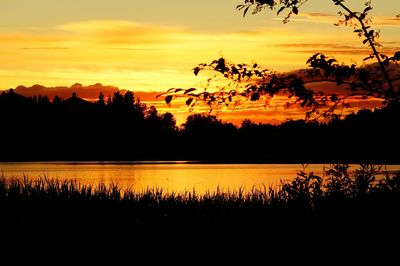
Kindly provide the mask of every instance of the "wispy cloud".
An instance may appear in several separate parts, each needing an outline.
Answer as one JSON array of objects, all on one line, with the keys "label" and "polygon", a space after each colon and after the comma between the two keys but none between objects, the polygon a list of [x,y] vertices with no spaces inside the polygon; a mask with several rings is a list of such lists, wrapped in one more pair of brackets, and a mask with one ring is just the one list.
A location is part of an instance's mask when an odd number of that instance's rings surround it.
[{"label": "wispy cloud", "polygon": [[120,20],[97,20],[95,21],[86,21],[70,23],[57,26],[56,29],[74,33],[86,37],[93,38],[101,42],[111,44],[155,44],[173,41],[177,35],[186,31],[182,28],[166,27],[157,25],[153,25]]},{"label": "wispy cloud", "polygon": [[67,47],[23,47],[19,49],[23,50],[68,50],[71,48]]},{"label": "wispy cloud", "polygon": [[[352,33],[333,38],[329,33],[321,32],[316,40],[314,32],[301,32],[289,27],[261,27],[254,30],[220,33],[190,31],[182,27],[173,27],[120,20],[95,20],[72,22],[56,26],[40,31],[12,33],[0,30],[0,52],[3,61],[9,62],[0,69],[1,88],[15,87],[21,84],[31,85],[36,83],[54,86],[79,82],[85,84],[100,82],[104,84],[112,84],[121,88],[135,90],[160,91],[175,87],[196,87],[203,81],[193,75],[192,68],[199,63],[207,63],[222,55],[234,63],[247,63],[256,62],[266,68],[281,71],[303,68],[307,59],[306,53],[310,54],[316,51],[334,55],[339,53],[345,56],[337,57],[339,61],[349,62],[356,59],[360,62],[369,52],[360,49],[348,41]],[[326,14],[311,14],[323,18],[331,16]],[[389,44],[393,47],[399,44]],[[341,42],[345,44],[334,44]]]},{"label": "wispy cloud", "polygon": [[[309,12],[311,13],[302,13],[298,15],[291,18],[292,21],[296,21],[312,23],[323,23],[334,24],[338,22],[341,18],[341,17],[335,14],[327,13],[315,13]],[[372,16],[372,21],[373,26],[378,27],[400,27],[400,18],[395,16]],[[281,18],[273,18],[276,20],[281,20]]]},{"label": "wispy cloud", "polygon": [[37,34],[25,32],[17,32],[13,33],[5,32],[0,32],[0,44],[4,45],[5,44],[10,44],[8,45],[26,43],[32,44],[53,43],[61,43],[65,42],[68,38],[66,38],[63,36],[56,34]]},{"label": "wispy cloud", "polygon": [[375,19],[373,19],[374,23],[374,25],[379,26],[377,27],[383,26],[400,27],[400,17],[378,17]]},{"label": "wispy cloud", "polygon": [[[291,53],[306,53],[310,54],[317,53],[321,53],[329,55],[367,55],[371,54],[371,49],[367,47],[360,47],[360,45],[341,44],[335,43],[284,43],[280,44],[277,44],[274,46],[290,50]],[[383,43],[383,47],[379,48],[380,52],[384,54],[392,54],[396,51],[400,50],[400,43],[396,42],[391,42],[389,43]]]}]

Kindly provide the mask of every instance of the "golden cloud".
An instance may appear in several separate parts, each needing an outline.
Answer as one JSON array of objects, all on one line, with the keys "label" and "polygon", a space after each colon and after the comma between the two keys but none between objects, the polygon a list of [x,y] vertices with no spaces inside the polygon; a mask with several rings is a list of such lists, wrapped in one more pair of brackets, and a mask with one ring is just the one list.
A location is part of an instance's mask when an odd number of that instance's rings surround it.
[{"label": "golden cloud", "polygon": [[[290,53],[306,53],[310,54],[321,53],[328,55],[355,55],[366,56],[372,53],[370,48],[347,44],[329,43],[283,43],[274,45],[277,47],[288,49]],[[391,55],[400,50],[400,46],[398,42],[391,42],[382,44],[385,45],[378,50],[384,54]]]},{"label": "golden cloud", "polygon": [[[326,23],[333,24],[337,23],[340,18],[340,17],[334,14],[326,13],[303,13],[291,18],[292,21],[298,21],[314,23]],[[400,25],[400,19],[399,17],[391,16],[373,16],[373,25],[376,27],[399,27]],[[277,19],[282,19],[280,18],[274,18]]]},{"label": "golden cloud", "polygon": [[88,21],[76,22],[62,25],[55,27],[59,30],[76,33],[88,37],[94,38],[106,44],[155,44],[173,41],[176,36],[185,32],[183,28],[166,27],[120,20],[96,20],[94,21]]},{"label": "golden cloud", "polygon": [[91,101],[97,100],[100,93],[103,93],[103,95],[108,96],[112,95],[115,92],[120,90],[116,87],[112,86],[105,86],[99,83],[87,86],[83,86],[82,84],[76,83],[70,87],[66,86],[61,86],[49,87],[37,84],[29,87],[23,86],[21,85],[15,88],[15,92],[22,95],[26,97],[39,96],[37,95],[46,96],[53,99],[56,95],[64,99],[71,97],[72,93],[76,93],[78,97]]},{"label": "golden cloud", "polygon": [[8,33],[0,32],[0,44],[2,47],[17,48],[21,49],[22,48],[30,49],[31,48],[66,48],[65,43],[70,39],[63,36],[52,34],[36,34],[23,32],[17,33]]}]

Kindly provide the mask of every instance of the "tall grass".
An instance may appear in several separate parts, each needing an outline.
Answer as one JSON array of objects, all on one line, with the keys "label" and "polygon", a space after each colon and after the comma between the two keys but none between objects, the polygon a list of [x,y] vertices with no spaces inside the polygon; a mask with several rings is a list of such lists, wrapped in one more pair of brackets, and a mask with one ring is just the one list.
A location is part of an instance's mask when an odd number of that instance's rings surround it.
[{"label": "tall grass", "polygon": [[373,165],[362,165],[355,171],[350,171],[347,165],[333,165],[320,176],[302,169],[292,181],[282,183],[279,189],[268,188],[231,191],[219,189],[211,193],[199,194],[194,191],[187,191],[180,193],[168,192],[160,188],[152,188],[139,192],[124,188],[114,183],[108,184],[86,185],[74,180],[64,180],[47,178],[31,179],[26,177],[9,179],[0,178],[0,230],[1,236],[0,265],[58,265],[62,263],[69,265],[203,265],[340,265],[345,261],[353,265],[393,265],[383,261],[398,262],[397,247],[390,240],[400,238],[399,222],[400,204],[400,172],[388,173]]},{"label": "tall grass", "polygon": [[354,171],[350,171],[348,164],[335,164],[324,170],[322,177],[311,172],[307,174],[306,169],[299,171],[294,179],[288,182],[281,181],[281,185],[277,190],[270,187],[256,188],[246,191],[242,188],[236,191],[225,191],[219,188],[214,193],[207,192],[201,195],[197,194],[195,190],[180,193],[166,192],[161,188],[149,188],[140,192],[125,188],[115,183],[107,185],[103,183],[95,185],[82,184],[76,180],[61,180],[57,178],[45,178],[31,179],[27,177],[6,179],[5,177],[0,177],[0,199],[9,201],[16,200],[54,200],[89,201],[131,202],[155,205],[166,203],[180,205],[200,205],[239,206],[251,205],[266,206],[296,203],[308,208],[313,208],[322,200],[338,200],[357,199],[369,196],[385,193],[395,194],[400,193],[400,172],[391,173],[381,170],[381,167],[373,165],[362,165]]}]

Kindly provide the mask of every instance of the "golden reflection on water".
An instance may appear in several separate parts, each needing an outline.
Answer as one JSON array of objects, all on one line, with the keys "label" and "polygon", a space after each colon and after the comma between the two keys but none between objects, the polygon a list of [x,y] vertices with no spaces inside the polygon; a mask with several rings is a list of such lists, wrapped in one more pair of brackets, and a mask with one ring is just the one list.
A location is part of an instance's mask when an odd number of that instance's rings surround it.
[{"label": "golden reflection on water", "polygon": [[[298,164],[200,164],[180,162],[166,163],[136,163],[124,162],[120,163],[110,162],[64,162],[46,163],[0,163],[0,173],[7,178],[17,177],[21,178],[25,176],[32,178],[43,177],[65,179],[75,179],[84,184],[117,183],[124,188],[129,188],[137,192],[152,188],[161,188],[167,192],[182,192],[195,190],[199,195],[208,192],[214,192],[218,189],[225,191],[237,191],[242,188],[246,191],[253,189],[263,189],[270,186],[275,188],[280,185],[280,180],[289,180],[294,178],[302,166]],[[307,171],[322,175],[324,165],[320,164],[307,166]],[[400,169],[399,165],[393,165],[386,168],[391,171]],[[355,168],[356,164],[350,167]]]}]

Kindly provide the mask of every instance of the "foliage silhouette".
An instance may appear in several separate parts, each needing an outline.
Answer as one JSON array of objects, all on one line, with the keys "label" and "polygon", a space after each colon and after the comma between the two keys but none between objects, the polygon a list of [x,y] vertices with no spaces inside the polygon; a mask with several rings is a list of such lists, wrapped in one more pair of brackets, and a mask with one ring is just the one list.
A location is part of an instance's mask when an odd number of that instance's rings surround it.
[{"label": "foliage silhouette", "polygon": [[[133,93],[128,91],[123,95],[119,92],[104,100],[104,95],[100,95],[98,101],[94,103],[88,102],[74,95],[66,100],[55,97],[52,101],[46,96],[37,96],[30,98],[26,98],[11,91],[0,94],[0,122],[4,129],[0,133],[1,139],[9,139],[3,145],[0,155],[1,160],[57,160],[102,159],[135,158],[140,154],[141,160],[150,154],[149,149],[156,148],[155,137],[148,134],[150,132],[159,134],[160,138],[168,139],[176,130],[175,120],[171,114],[160,115],[156,113],[155,119],[145,116],[149,108],[134,97]],[[157,158],[157,151],[165,152],[161,149],[153,149],[156,151],[151,153],[152,158]]]},{"label": "foliage silhouette", "polygon": [[[339,106],[348,108],[352,98],[376,98],[384,100],[385,104],[394,101],[398,102],[400,98],[400,90],[399,85],[394,83],[400,79],[398,62],[400,58],[400,52],[396,52],[392,57],[378,52],[382,45],[378,42],[379,31],[373,30],[370,25],[372,20],[369,13],[373,8],[370,0],[365,2],[365,8],[360,12],[351,10],[344,0],[332,0],[332,4],[340,8],[339,15],[341,19],[334,25],[343,25],[351,27],[358,36],[363,38],[362,43],[368,45],[371,49],[371,53],[365,60],[375,59],[379,67],[372,64],[360,66],[340,64],[335,59],[320,53],[315,54],[306,61],[308,66],[304,73],[294,74],[280,74],[270,70],[262,68],[257,64],[235,64],[228,61],[223,57],[213,61],[209,64],[200,64],[192,70],[196,76],[201,71],[212,71],[218,79],[225,78],[227,82],[222,86],[212,86],[210,80],[201,92],[195,89],[171,89],[167,91],[165,100],[169,104],[175,97],[186,97],[188,106],[192,109],[199,103],[206,103],[211,109],[220,108],[224,106],[236,106],[246,99],[252,101],[264,100],[268,103],[270,99],[279,93],[283,93],[307,110],[306,119],[338,118],[337,110]],[[244,17],[251,8],[254,14],[258,13],[265,9],[277,10],[278,15],[283,12],[288,13],[282,22],[287,23],[292,15],[298,15],[300,8],[309,0],[273,0],[269,1],[261,0],[244,0],[243,4],[238,5],[237,9],[243,11]],[[332,83],[333,86],[342,87],[348,92],[331,92],[315,91],[309,87],[310,84],[322,81]]]},{"label": "foliage silhouette", "polygon": [[154,107],[148,107],[135,98],[133,93],[122,94],[118,92],[106,99],[101,94],[98,100],[92,103],[75,96],[65,100],[57,97],[51,100],[43,95],[27,99],[11,91],[0,94],[0,122],[2,126],[0,137],[4,140],[0,152],[0,160],[6,161],[43,160],[197,160],[219,162],[264,162],[301,163],[320,162],[399,163],[397,152],[400,148],[400,144],[392,141],[400,133],[400,104],[394,102],[389,104],[384,108],[373,110],[362,110],[355,114],[351,114],[340,120],[333,120],[328,123],[297,121],[286,121],[279,125],[259,124],[245,119],[240,127],[222,121],[215,116],[202,114],[191,114],[181,127],[177,127],[175,117],[169,113],[162,114]]}]

